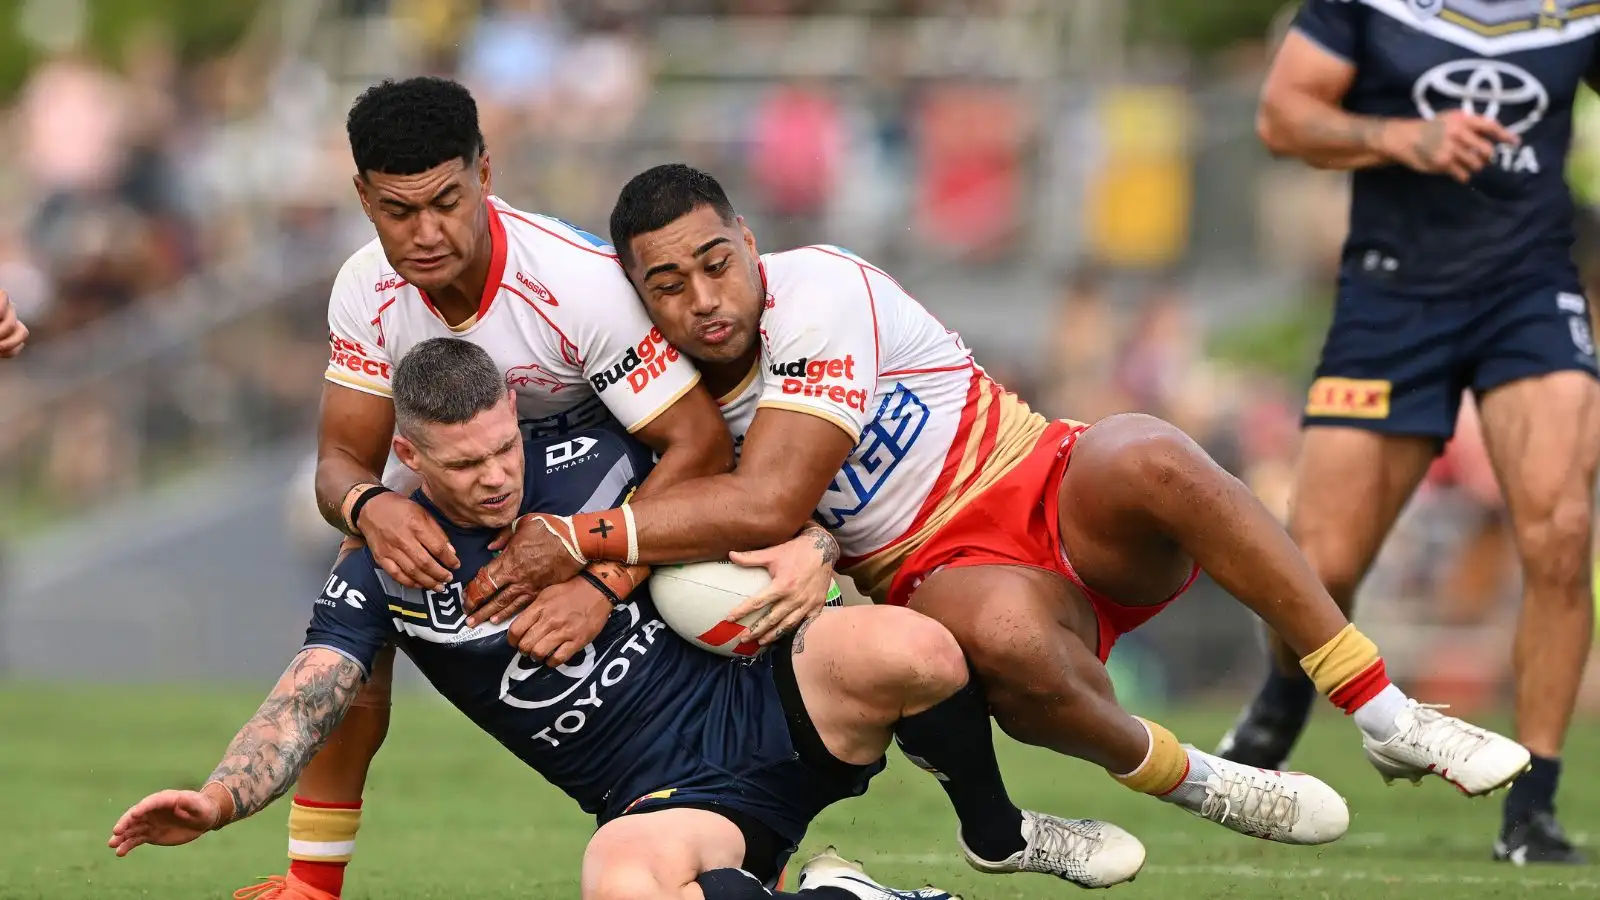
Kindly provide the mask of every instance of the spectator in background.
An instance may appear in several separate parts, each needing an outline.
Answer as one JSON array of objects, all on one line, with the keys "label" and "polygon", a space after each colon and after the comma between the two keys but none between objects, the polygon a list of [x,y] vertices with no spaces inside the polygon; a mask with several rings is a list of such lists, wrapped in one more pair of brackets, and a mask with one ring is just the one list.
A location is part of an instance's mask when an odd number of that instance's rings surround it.
[{"label": "spectator in background", "polygon": [[836,99],[824,85],[815,81],[799,81],[778,86],[764,94],[751,118],[748,165],[756,206],[769,218],[764,233],[773,235],[771,245],[761,247],[764,252],[790,249],[819,241],[822,221],[836,186],[841,153],[845,144],[843,114]]}]

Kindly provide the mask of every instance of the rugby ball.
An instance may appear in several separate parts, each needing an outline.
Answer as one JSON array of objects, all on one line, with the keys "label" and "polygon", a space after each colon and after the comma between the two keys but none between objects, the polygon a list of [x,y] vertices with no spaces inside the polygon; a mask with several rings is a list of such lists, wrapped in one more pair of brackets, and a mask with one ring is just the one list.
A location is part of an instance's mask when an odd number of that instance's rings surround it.
[{"label": "rugby ball", "polygon": [[[772,581],[766,568],[740,566],[725,560],[654,567],[649,580],[650,594],[662,619],[675,632],[689,642],[718,655],[739,658],[753,658],[764,648],[754,642],[738,642],[738,634],[761,618],[766,608],[755,610],[735,623],[727,621],[728,614],[747,599],[764,591]],[[837,583],[830,589],[827,606],[842,605],[843,596]]]}]

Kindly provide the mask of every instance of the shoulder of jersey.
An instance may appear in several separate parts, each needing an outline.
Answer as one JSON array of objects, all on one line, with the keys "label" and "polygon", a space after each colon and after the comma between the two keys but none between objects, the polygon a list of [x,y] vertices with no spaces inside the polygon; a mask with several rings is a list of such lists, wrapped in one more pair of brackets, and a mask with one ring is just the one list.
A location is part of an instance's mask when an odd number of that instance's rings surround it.
[{"label": "shoulder of jersey", "polygon": [[550,216],[518,210],[497,197],[491,197],[490,201],[500,215],[508,243],[507,277],[512,279],[518,266],[539,268],[542,274],[552,274],[552,270],[584,272],[600,271],[609,274],[621,274],[615,249],[603,239],[572,224]]},{"label": "shoulder of jersey", "polygon": [[408,285],[389,264],[378,239],[374,238],[347,258],[336,279],[336,284],[345,286],[344,295],[377,306]]},{"label": "shoulder of jersey", "polygon": [[824,245],[815,245],[766,254],[761,257],[765,275],[768,297],[768,309],[782,308],[784,294],[806,288],[837,284],[839,279],[850,279],[849,285],[859,286],[862,268],[871,266],[848,252],[835,247]]}]

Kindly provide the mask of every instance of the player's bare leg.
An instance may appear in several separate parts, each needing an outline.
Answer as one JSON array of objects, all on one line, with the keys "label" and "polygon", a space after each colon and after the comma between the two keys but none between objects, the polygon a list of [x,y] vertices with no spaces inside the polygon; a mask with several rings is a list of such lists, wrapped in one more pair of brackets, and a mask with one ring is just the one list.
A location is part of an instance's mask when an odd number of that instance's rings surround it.
[{"label": "player's bare leg", "polygon": [[[1305,428],[1290,509],[1289,533],[1317,578],[1347,618],[1353,610],[1356,593],[1397,518],[1436,456],[1438,442],[1427,438],[1386,435],[1355,428],[1319,425]],[[1234,761],[1265,768],[1283,768],[1304,727],[1318,692],[1299,664],[1301,657],[1279,634],[1268,630],[1271,664],[1266,682],[1218,747],[1217,754]]]},{"label": "player's bare leg", "polygon": [[320,900],[341,895],[345,870],[352,856],[361,816],[362,794],[371,763],[385,739],[390,721],[394,650],[391,646],[378,654],[371,675],[327,743],[308,763],[297,782],[288,819],[290,864],[286,876],[271,876],[266,882],[239,890],[236,895],[256,900]]},{"label": "player's bare leg", "polygon": [[1065,551],[1090,589],[1138,603],[1149,594],[1149,570],[1162,571],[1159,561],[1175,554],[1193,558],[1221,586],[1262,618],[1300,657],[1300,664],[1320,691],[1349,715],[1362,733],[1365,753],[1386,780],[1439,775],[1471,797],[1505,786],[1529,765],[1528,751],[1513,741],[1415,703],[1389,682],[1376,646],[1348,622],[1284,531],[1246,487],[1223,470],[1188,437],[1166,423],[1144,416],[1124,415],[1106,419],[1080,436],[1060,486],[1061,533]]},{"label": "player's bare leg", "polygon": [[937,775],[960,820],[959,842],[970,865],[989,873],[1035,872],[1054,875],[1084,887],[1106,887],[1133,879],[1144,863],[1145,849],[1134,837],[1115,825],[1091,820],[1069,820],[1017,808],[1009,799],[995,756],[987,702],[977,684],[971,681],[963,651],[949,631],[928,617],[898,606],[853,606],[830,610],[806,623],[794,638],[792,656],[795,676],[810,718],[831,755],[848,763],[865,764],[880,758],[892,733],[909,760]]},{"label": "player's bare leg", "polygon": [[1523,567],[1523,602],[1512,656],[1516,675],[1516,723],[1519,740],[1533,753],[1533,768],[1508,794],[1497,856],[1522,862],[1583,862],[1554,821],[1554,805],[1563,741],[1568,729],[1593,634],[1592,553],[1593,492],[1600,455],[1600,384],[1584,372],[1566,371],[1512,382],[1487,392],[1480,405],[1487,449],[1506,498]]},{"label": "player's bare leg", "polygon": [[[618,817],[602,826],[589,841],[582,863],[581,900],[766,900],[777,896],[824,900],[958,900],[947,893],[933,889],[904,892],[882,887],[857,868],[838,873],[835,866],[808,865],[802,872],[797,893],[773,892],[743,868],[746,850],[744,834],[728,819],[707,809],[672,808]],[[832,861],[825,857],[812,863]]]},{"label": "player's bare leg", "polygon": [[[1095,614],[1080,590],[1061,575],[1022,567],[973,566],[943,569],[928,577],[912,596],[911,606],[943,622],[956,636],[978,672],[997,722],[1013,738],[1094,762],[1131,788],[1157,797],[1244,834],[1291,843],[1322,843],[1342,837],[1348,826],[1348,811],[1337,793],[1311,776],[1263,771],[1234,764],[1184,746],[1163,726],[1131,716],[1116,701],[1110,678],[1090,644],[1098,641]],[[1146,569],[1153,604],[1174,592],[1187,579],[1187,564],[1166,566],[1157,561]]]}]

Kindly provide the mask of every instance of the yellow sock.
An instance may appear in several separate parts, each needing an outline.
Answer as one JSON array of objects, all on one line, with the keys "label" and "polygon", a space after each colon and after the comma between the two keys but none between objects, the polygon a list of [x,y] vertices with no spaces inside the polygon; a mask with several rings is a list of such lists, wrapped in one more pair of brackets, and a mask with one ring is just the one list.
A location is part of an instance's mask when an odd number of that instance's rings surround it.
[{"label": "yellow sock", "polygon": [[337,896],[341,893],[345,867],[352,857],[361,816],[360,803],[324,803],[295,796],[289,815],[289,845],[290,873],[318,889]]},{"label": "yellow sock", "polygon": [[1302,668],[1320,691],[1349,715],[1390,685],[1383,661],[1375,644],[1357,630],[1353,624],[1349,624],[1321,647],[1301,660]]},{"label": "yellow sock", "polygon": [[1169,793],[1181,784],[1189,771],[1188,755],[1172,732],[1155,722],[1140,718],[1150,737],[1150,748],[1144,761],[1131,772],[1124,774],[1110,773],[1118,781],[1133,790],[1152,795],[1159,796]]}]

